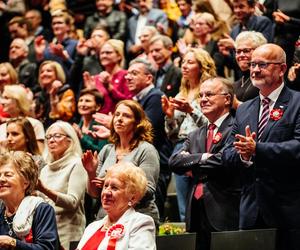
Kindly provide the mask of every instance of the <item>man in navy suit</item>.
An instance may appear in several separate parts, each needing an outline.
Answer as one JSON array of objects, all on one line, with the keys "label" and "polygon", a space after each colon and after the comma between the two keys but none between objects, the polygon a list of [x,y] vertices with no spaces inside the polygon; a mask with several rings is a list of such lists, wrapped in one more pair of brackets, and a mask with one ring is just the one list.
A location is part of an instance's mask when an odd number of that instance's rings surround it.
[{"label": "man in navy suit", "polygon": [[158,207],[161,221],[164,221],[164,205],[167,193],[167,189],[171,176],[171,172],[168,165],[168,160],[173,150],[172,144],[168,139],[164,129],[164,115],[161,104],[161,98],[164,94],[159,89],[155,88],[154,84],[155,70],[149,61],[140,58],[138,58],[130,62],[127,75],[126,76],[128,88],[135,96],[133,98],[139,102],[143,108],[153,127],[154,137],[153,144],[159,153],[160,159],[160,174],[156,189],[156,203]]},{"label": "man in navy suit", "polygon": [[[190,133],[183,145],[182,149],[172,155],[169,161],[169,165],[174,172],[178,174],[189,174],[191,171],[195,181],[194,186],[187,201],[186,218],[187,231],[193,232],[197,232],[197,245],[196,249],[203,250],[210,250],[211,231],[238,230],[240,192],[239,173],[238,169],[230,167],[225,168],[222,164],[221,160],[222,150],[225,146],[226,140],[230,134],[234,119],[230,113],[233,97],[234,96],[232,83],[225,79],[221,78],[213,78],[205,81],[201,84],[200,91],[200,104],[202,112],[209,119],[209,124],[203,126]],[[212,133],[212,137],[208,134]]]},{"label": "man in navy suit", "polygon": [[279,249],[290,250],[299,249],[300,245],[300,150],[300,93],[292,91],[285,86],[283,79],[287,68],[285,53],[282,48],[274,44],[266,44],[255,49],[252,55],[250,66],[250,73],[252,84],[260,90],[259,96],[252,100],[246,102],[239,107],[236,114],[236,118],[231,136],[228,141],[228,147],[224,150],[223,159],[225,165],[240,167],[242,172],[242,189],[240,209],[240,229],[278,228]]}]

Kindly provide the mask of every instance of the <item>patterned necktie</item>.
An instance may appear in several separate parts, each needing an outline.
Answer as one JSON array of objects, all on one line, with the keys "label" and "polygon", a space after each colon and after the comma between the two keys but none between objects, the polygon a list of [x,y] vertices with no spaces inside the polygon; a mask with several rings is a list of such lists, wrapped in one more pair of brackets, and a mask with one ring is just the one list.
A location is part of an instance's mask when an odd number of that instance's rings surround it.
[{"label": "patterned necktie", "polygon": [[264,129],[266,126],[269,119],[269,109],[270,99],[267,97],[265,97],[262,101],[263,108],[261,116],[259,121],[258,128],[258,136],[257,138],[258,142],[262,140],[261,139]]},{"label": "patterned necktie", "polygon": [[[212,145],[214,133],[214,128],[215,130],[216,126],[215,124],[209,124],[208,129],[206,141],[206,152],[210,152],[211,147]],[[203,194],[203,183],[199,182],[196,187],[195,190],[194,194],[194,198],[198,200]]]}]

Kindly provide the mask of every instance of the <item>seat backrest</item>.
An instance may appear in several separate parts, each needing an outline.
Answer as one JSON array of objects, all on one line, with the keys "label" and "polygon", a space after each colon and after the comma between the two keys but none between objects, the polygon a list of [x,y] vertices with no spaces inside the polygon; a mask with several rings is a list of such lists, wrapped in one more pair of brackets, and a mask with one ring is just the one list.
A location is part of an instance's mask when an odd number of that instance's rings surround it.
[{"label": "seat backrest", "polygon": [[212,233],[211,244],[211,250],[261,250],[259,249],[268,250],[276,250],[276,229],[259,229],[257,230],[245,230],[237,231],[215,232]]}]

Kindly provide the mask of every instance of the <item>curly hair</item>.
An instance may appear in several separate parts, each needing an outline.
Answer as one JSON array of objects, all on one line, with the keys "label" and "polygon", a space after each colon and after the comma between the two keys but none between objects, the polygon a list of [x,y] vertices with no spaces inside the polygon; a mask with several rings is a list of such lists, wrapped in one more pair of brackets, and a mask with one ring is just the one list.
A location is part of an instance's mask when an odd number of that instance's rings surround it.
[{"label": "curly hair", "polygon": [[[133,137],[130,142],[130,151],[138,146],[139,142],[144,141],[151,143],[152,143],[153,139],[153,129],[152,125],[146,116],[146,115],[143,109],[139,103],[133,100],[124,100],[117,103],[115,110],[119,107],[117,106],[123,105],[127,106],[133,113],[135,122],[134,133]],[[120,138],[118,134],[116,132],[114,128],[113,123],[115,116],[114,114],[113,116],[111,130],[111,134],[109,138],[110,142],[116,145],[120,145]]]},{"label": "curly hair", "polygon": [[[195,58],[198,63],[200,70],[199,87],[200,88],[201,83],[209,78],[217,76],[216,69],[216,67],[213,59],[208,52],[201,48],[189,48],[185,54],[192,52],[194,54]],[[186,79],[182,78],[180,89],[180,92],[185,96],[188,94],[190,86],[189,83],[189,79]],[[198,93],[196,93],[196,96],[198,96]]]},{"label": "curly hair", "polygon": [[147,189],[147,180],[145,172],[140,168],[134,165],[133,163],[129,162],[123,162],[114,165],[108,168],[105,178],[106,179],[112,176],[117,177],[120,181],[124,183],[126,187],[125,189],[125,193],[129,201],[131,196],[134,196],[134,202],[133,206],[141,200],[145,194]]}]

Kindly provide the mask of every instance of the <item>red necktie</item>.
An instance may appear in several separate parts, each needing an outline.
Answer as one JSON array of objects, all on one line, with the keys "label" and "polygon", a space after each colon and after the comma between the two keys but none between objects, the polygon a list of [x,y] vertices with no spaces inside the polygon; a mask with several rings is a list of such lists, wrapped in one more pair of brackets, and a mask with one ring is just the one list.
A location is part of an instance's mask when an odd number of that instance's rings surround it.
[{"label": "red necktie", "polygon": [[214,124],[209,124],[208,129],[206,143],[206,152],[210,152],[211,147],[212,145],[214,134],[214,130],[216,127],[216,125]]},{"label": "red necktie", "polygon": [[[206,152],[209,152],[213,141],[214,131],[214,130],[216,127],[216,125],[214,124],[209,124],[208,129],[208,131],[206,141]],[[203,195],[203,183],[199,182],[196,187],[195,189],[194,196],[197,200]]]}]

